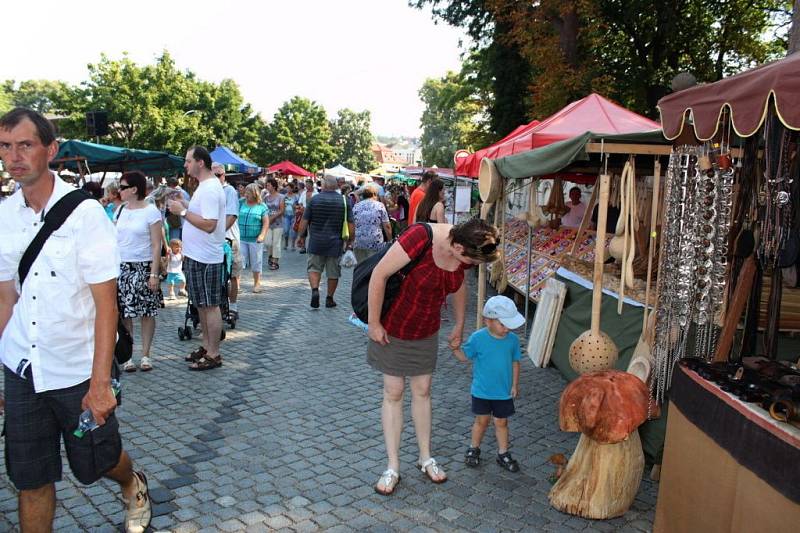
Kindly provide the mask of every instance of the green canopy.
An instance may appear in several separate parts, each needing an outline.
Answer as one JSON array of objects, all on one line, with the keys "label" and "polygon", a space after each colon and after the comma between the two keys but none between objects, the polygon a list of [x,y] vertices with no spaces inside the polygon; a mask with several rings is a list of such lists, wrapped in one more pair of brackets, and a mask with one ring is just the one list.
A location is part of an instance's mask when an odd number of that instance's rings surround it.
[{"label": "green canopy", "polygon": [[398,181],[405,184],[414,184],[418,182],[419,178],[414,176],[410,176],[403,173],[399,173],[386,177],[385,179],[393,181]]},{"label": "green canopy", "polygon": [[133,170],[139,170],[150,176],[159,176],[175,174],[183,168],[183,159],[165,152],[126,148],[74,140],[61,143],[56,159],[51,164],[55,166],[61,165],[72,170],[77,170],[77,161],[73,158],[84,158],[91,172],[123,172]]},{"label": "green canopy", "polygon": [[552,174],[563,170],[576,161],[588,161],[590,158],[585,146],[591,142],[604,142],[666,145],[670,143],[663,136],[662,130],[654,130],[647,132],[624,134],[597,134],[588,132],[576,137],[517,154],[501,158],[495,160],[496,168],[503,177],[513,179],[518,179]]}]

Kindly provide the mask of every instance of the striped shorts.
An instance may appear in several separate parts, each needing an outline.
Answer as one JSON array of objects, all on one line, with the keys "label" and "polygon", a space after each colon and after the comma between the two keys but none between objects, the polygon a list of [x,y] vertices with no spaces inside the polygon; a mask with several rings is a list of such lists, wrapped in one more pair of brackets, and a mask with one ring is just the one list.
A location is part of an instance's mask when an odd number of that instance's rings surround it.
[{"label": "striped shorts", "polygon": [[199,262],[187,257],[184,263],[184,270],[187,280],[187,289],[191,302],[197,307],[212,307],[221,305],[223,296],[223,263],[209,264]]}]

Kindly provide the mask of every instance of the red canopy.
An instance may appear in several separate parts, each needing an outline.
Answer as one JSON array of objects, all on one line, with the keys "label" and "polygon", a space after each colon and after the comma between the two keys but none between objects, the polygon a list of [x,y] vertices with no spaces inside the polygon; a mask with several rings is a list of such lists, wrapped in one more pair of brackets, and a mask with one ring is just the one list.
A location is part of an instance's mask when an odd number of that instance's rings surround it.
[{"label": "red canopy", "polygon": [[268,173],[279,172],[289,175],[309,177],[313,177],[315,175],[308,171],[288,160],[286,160],[268,167],[267,171]]},{"label": "red canopy", "polygon": [[536,121],[518,128],[508,136],[489,148],[478,151],[459,161],[457,168],[458,175],[477,177],[481,158],[486,157],[494,159],[511,155],[548,145],[555,142],[573,138],[588,132],[600,134],[621,134],[642,132],[660,129],[660,124],[624,108],[595,93],[570,104],[540,123]]},{"label": "red canopy", "polygon": [[665,137],[671,141],[682,133],[687,112],[691,110],[695,136],[702,141],[709,140],[715,136],[723,110],[729,109],[734,130],[740,137],[749,137],[758,131],[766,116],[770,98],[773,98],[777,116],[788,129],[800,130],[800,54],[794,54],[783,59],[710,84],[696,86],[664,97],[658,103]]}]

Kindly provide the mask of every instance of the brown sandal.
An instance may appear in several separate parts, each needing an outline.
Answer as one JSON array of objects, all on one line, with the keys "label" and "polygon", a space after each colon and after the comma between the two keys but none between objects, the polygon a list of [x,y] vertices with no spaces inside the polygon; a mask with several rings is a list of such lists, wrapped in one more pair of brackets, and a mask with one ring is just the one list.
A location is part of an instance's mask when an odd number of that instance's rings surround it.
[{"label": "brown sandal", "polygon": [[203,371],[213,369],[222,366],[222,359],[220,355],[215,358],[208,357],[208,355],[204,355],[190,365],[188,369],[195,371]]},{"label": "brown sandal", "polygon": [[184,357],[186,362],[196,362],[201,358],[206,355],[207,351],[202,345],[198,349],[192,352],[188,356]]}]

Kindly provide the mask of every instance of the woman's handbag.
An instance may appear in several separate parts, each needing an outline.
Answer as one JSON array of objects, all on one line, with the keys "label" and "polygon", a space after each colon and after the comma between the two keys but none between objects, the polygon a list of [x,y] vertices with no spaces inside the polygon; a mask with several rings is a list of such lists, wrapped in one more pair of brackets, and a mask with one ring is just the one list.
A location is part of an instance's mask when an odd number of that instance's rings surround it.
[{"label": "woman's handbag", "polygon": [[[44,217],[44,224],[24,252],[18,268],[20,286],[21,288],[33,263],[41,251],[44,244],[53,232],[59,229],[79,204],[85,200],[95,199],[83,190],[77,190],[69,193],[56,202]],[[133,337],[118,317],[117,332],[118,336],[115,348],[115,358],[120,365],[131,359],[133,348]]]},{"label": "woman's handbag", "polygon": [[[354,269],[351,292],[351,303],[356,316],[364,323],[368,323],[368,296],[371,273],[393,244],[387,242],[381,251],[358,263]],[[420,261],[431,246],[433,237],[430,225],[426,223],[420,223],[425,227],[428,237],[427,245],[404,267],[387,279],[381,314],[381,318],[386,314],[399,293],[403,280]]]}]

